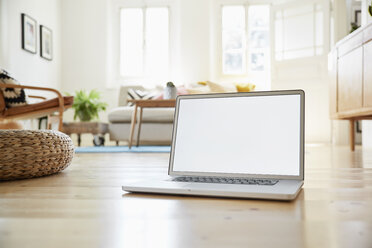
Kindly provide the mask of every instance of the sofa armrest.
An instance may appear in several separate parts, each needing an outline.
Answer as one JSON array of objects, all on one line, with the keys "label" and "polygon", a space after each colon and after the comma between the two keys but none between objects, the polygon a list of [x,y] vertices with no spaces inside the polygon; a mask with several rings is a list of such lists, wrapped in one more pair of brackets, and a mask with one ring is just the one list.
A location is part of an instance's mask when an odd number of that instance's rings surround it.
[{"label": "sofa armrest", "polygon": [[120,87],[118,103],[119,107],[122,106],[126,106],[128,102],[127,103],[128,89],[135,89],[144,90],[144,87],[139,85],[125,85]]}]

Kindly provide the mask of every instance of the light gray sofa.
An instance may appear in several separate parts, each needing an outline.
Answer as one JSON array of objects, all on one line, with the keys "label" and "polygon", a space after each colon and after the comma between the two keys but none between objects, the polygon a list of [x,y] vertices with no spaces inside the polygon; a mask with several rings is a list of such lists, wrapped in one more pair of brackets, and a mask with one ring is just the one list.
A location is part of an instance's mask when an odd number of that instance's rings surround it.
[{"label": "light gray sofa", "polygon": [[[173,123],[174,113],[174,108],[144,108],[143,111],[140,139],[140,144],[154,144],[163,145],[171,143]],[[129,88],[144,90],[142,86],[127,85],[129,86],[121,86],[119,94],[119,106],[111,110],[108,114],[109,126],[110,140],[118,142],[121,141],[129,141],[131,121],[134,106],[128,106],[127,97]],[[136,142],[138,125],[136,125],[134,136],[134,142]]]}]

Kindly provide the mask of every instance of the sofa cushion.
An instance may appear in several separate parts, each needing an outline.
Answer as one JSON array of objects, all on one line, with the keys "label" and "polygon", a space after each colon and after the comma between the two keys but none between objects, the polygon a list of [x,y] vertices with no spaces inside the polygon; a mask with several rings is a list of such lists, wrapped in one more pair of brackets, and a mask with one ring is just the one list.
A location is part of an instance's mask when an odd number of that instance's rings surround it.
[{"label": "sofa cushion", "polygon": [[[128,89],[128,95],[127,100],[149,100],[154,98],[158,96],[160,93],[154,90],[155,91],[149,91],[137,89]],[[133,106],[134,104],[133,102],[129,102],[128,105],[129,106]]]},{"label": "sofa cushion", "polygon": [[211,93],[224,93],[237,92],[236,86],[232,84],[227,83],[223,84],[216,83],[208,81],[206,82],[210,89]]},{"label": "sofa cushion", "polygon": [[[141,124],[140,144],[165,145],[170,145],[172,138],[172,133],[173,123],[145,123],[147,122]],[[128,141],[130,133],[131,127],[131,122],[125,123],[109,123],[110,140],[119,141]],[[137,134],[138,130],[138,126],[136,124],[134,134]],[[134,139],[137,140],[137,135],[134,135]]]},{"label": "sofa cushion", "polygon": [[144,87],[143,87],[139,85],[128,85],[126,86],[122,86],[120,87],[119,98],[119,106],[127,106],[128,102],[127,101],[128,94],[128,90],[132,88],[133,89],[139,89],[144,90]]},{"label": "sofa cushion", "polygon": [[189,94],[206,94],[211,93],[211,91],[209,87],[207,86],[201,86],[197,87],[193,87],[187,88],[187,90]]},{"label": "sofa cushion", "polygon": [[[173,122],[174,114],[174,108],[143,108],[142,121],[145,122]],[[133,110],[135,108],[131,106],[124,106],[122,107],[118,107],[111,110],[108,115],[108,118],[111,123],[127,123],[131,122]],[[138,117],[139,115],[139,110],[137,115]]]},{"label": "sofa cushion", "polygon": [[[6,107],[10,108],[11,107],[15,107],[22,106],[27,104],[26,99],[26,97],[24,89],[18,88],[1,88],[3,95],[5,101]],[[0,68],[0,83],[7,84],[12,84],[19,85],[19,84],[15,79],[10,76],[8,72]]]}]

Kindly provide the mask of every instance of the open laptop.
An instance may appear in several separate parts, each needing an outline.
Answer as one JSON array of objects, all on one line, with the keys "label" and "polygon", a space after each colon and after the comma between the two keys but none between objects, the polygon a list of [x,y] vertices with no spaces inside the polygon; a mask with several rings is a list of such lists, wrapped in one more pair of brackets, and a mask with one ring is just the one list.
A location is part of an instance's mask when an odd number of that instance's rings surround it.
[{"label": "open laptop", "polygon": [[166,179],[140,181],[126,184],[122,187],[123,191],[153,193],[228,197],[291,200],[295,198],[303,185],[304,171],[304,92],[300,90],[286,90],[284,91],[273,91],[245,93],[232,93],[197,95],[186,95],[177,97],[168,175]]}]

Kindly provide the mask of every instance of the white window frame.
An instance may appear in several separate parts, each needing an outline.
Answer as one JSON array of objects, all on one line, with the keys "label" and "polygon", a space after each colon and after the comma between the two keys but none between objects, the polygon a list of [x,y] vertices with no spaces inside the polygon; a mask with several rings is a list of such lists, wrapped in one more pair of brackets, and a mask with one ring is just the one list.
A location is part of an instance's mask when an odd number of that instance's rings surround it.
[{"label": "white window frame", "polygon": [[[175,8],[175,4],[174,0],[149,0],[145,1],[131,0],[111,0],[109,11],[110,11],[111,20],[109,23],[109,35],[111,39],[109,41],[109,52],[108,59],[109,61],[107,71],[113,76],[109,76],[107,86],[110,88],[116,88],[121,85],[137,83],[146,86],[146,82],[148,79],[146,75],[136,76],[122,76],[120,72],[120,13],[122,8],[141,8],[141,9],[162,7],[160,8],[168,8],[168,33],[169,40],[168,45],[168,75],[172,70],[173,58],[172,47],[174,47],[174,17],[173,13]],[[142,62],[145,69],[145,58]],[[143,31],[145,36],[146,31],[144,27]],[[146,56],[146,50],[142,56]],[[144,20],[147,17],[143,16]]]},{"label": "white window frame", "polygon": [[[222,54],[221,59],[222,57],[221,64],[221,70],[223,75],[229,75],[233,76],[246,75],[248,72],[248,53],[249,47],[247,46],[248,26],[248,8],[250,7],[245,4],[231,4],[233,5],[227,4],[223,4],[220,9],[221,21],[221,37],[220,35],[221,43],[221,52]],[[223,7],[227,7],[229,6],[241,6],[244,8],[245,18],[245,25],[244,23],[245,28],[243,36],[243,41],[242,48],[243,52],[242,65],[243,72],[241,73],[225,73],[224,70],[224,65],[225,55],[223,49],[223,23],[222,25],[223,19]]]},{"label": "white window frame", "polygon": [[[253,5],[267,5],[271,6],[271,1],[267,1],[251,0],[250,1],[244,0],[235,0],[229,1],[225,0],[221,0],[216,3],[217,13],[217,18],[218,22],[216,24],[215,22],[217,34],[216,38],[217,42],[216,46],[217,60],[215,72],[218,80],[227,80],[234,79],[238,80],[244,78],[249,78],[253,74],[259,74],[263,72],[250,71],[249,62],[250,47],[246,44],[245,45],[245,51],[244,55],[245,65],[245,72],[240,74],[225,74],[223,71],[223,58],[222,35],[222,8],[225,6],[232,6],[236,5],[240,6],[244,6],[245,10],[245,39],[247,44],[249,31],[249,22],[248,24],[249,16],[249,7]],[[271,49],[271,32],[269,32],[270,37],[269,44],[270,49]],[[271,56],[271,51],[270,51],[268,56]],[[270,67],[267,71],[270,73]]]},{"label": "white window frame", "polygon": [[[272,8],[271,19],[272,24],[270,25],[272,30],[271,38],[273,42],[272,51],[272,60],[276,62],[301,59],[305,59],[309,57],[323,57],[328,53],[329,49],[329,20],[328,22],[329,16],[328,11],[329,11],[327,7],[328,3],[323,0],[306,0],[303,4],[313,5],[313,11],[308,13],[312,13],[314,18],[313,27],[314,30],[313,45],[308,47],[296,49],[292,49],[286,50],[284,48],[280,51],[276,51],[275,42],[276,38],[275,33],[275,21],[278,19],[274,16],[276,12],[281,12],[282,16],[281,17],[282,21],[284,20],[283,9],[288,9],[299,6],[297,2],[291,2],[284,4],[279,5]],[[320,5],[322,6],[323,22],[327,24],[322,27],[323,35],[322,33],[323,39],[323,44],[320,46],[316,44],[316,31],[317,27],[315,23],[315,16],[317,11],[315,8],[316,4]],[[285,52],[306,49],[313,49],[313,56],[306,56],[287,59],[283,55]],[[282,53],[282,59],[276,59],[276,52]],[[322,53],[318,55],[315,51],[320,48],[322,49]],[[284,44],[284,41],[281,42]]]},{"label": "white window frame", "polygon": [[[330,50],[330,3],[326,0],[305,0],[305,3],[314,4],[322,4],[323,8],[323,20],[324,24],[323,31],[323,54],[309,57],[304,57],[282,60],[276,60],[275,55],[275,21],[274,14],[277,9],[285,8],[299,5],[299,1],[293,1],[276,5],[272,5],[271,12],[270,37],[271,35],[271,77],[273,81],[283,81],[283,82],[295,79],[300,79],[302,73],[308,73],[313,75],[314,82],[321,81],[320,79],[327,77],[328,72],[323,68],[327,68],[326,63],[327,65],[327,55]],[[298,73],[295,76],[293,73],[294,71]]]}]

